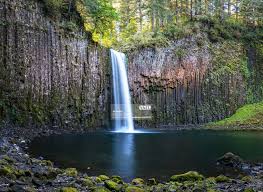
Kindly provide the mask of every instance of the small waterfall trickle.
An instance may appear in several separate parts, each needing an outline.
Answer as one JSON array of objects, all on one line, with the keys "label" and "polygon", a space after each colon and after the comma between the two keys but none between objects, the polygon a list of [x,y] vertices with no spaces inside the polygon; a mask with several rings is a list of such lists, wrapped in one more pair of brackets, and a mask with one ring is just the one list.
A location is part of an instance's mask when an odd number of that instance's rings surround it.
[{"label": "small waterfall trickle", "polygon": [[113,77],[113,85],[114,99],[113,110],[115,131],[118,132],[130,132],[130,133],[134,132],[134,128],[132,110],[130,94],[128,82],[128,80],[126,68],[126,59],[125,54],[116,51],[112,49],[110,50],[111,54],[112,71]]}]

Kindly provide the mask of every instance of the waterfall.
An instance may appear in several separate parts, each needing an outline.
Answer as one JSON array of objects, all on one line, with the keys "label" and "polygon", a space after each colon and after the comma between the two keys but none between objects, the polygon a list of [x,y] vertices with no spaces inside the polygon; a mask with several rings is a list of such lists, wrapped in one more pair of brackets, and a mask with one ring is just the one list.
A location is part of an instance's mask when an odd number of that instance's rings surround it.
[{"label": "waterfall", "polygon": [[126,68],[126,59],[125,54],[116,51],[112,49],[110,50],[111,54],[112,71],[113,77],[113,84],[114,100],[114,104],[112,106],[115,130],[117,132],[133,132],[134,130],[132,111],[130,94],[129,89],[127,73]]}]

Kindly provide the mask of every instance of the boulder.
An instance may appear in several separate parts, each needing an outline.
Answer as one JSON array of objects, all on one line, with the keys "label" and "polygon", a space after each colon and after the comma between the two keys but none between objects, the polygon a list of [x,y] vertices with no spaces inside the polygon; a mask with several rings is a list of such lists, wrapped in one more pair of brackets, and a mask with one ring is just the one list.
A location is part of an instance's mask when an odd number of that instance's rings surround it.
[{"label": "boulder", "polygon": [[192,181],[199,181],[204,180],[204,176],[200,174],[199,173],[194,171],[189,171],[191,172],[183,173],[185,174],[174,175],[169,179],[172,181],[177,182]]},{"label": "boulder", "polygon": [[240,157],[230,152],[228,152],[217,160],[217,164],[228,167],[235,168],[242,168],[242,166],[244,162]]}]

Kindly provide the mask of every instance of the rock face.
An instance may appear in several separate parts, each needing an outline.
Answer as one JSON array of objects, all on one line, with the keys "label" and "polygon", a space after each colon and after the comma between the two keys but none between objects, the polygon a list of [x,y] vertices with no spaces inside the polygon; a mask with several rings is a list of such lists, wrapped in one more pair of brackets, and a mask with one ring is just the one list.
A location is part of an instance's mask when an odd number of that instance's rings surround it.
[{"label": "rock face", "polygon": [[100,47],[91,41],[89,35],[79,31],[70,31],[59,24],[46,17],[41,4],[33,0],[0,0],[0,90],[0,119],[6,119],[24,125],[31,125],[36,123],[67,127],[79,126],[92,127],[102,126],[109,122],[110,86],[110,73],[109,54],[107,49]]},{"label": "rock face", "polygon": [[[131,87],[134,103],[139,104],[151,104],[153,108],[153,119],[146,121],[137,122],[140,126],[160,127],[163,125],[172,125],[199,124],[222,119],[232,114],[240,105],[244,104],[246,96],[246,83],[242,74],[239,70],[241,66],[238,59],[242,54],[238,47],[235,48],[230,44],[227,50],[225,45],[213,45],[204,37],[191,37],[172,42],[171,45],[165,48],[143,48],[139,50],[128,53],[129,69],[129,80]],[[217,65],[218,60],[222,58],[218,54],[229,55],[228,59],[223,57],[225,64]],[[236,67],[233,71],[225,70],[224,67],[228,69],[232,66]]]}]

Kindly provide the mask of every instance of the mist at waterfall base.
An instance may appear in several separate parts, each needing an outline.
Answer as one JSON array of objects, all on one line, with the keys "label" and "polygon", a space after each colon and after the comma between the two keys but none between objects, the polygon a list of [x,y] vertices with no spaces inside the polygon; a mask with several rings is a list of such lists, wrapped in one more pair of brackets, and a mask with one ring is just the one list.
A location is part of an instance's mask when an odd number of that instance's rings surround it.
[{"label": "mist at waterfall base", "polygon": [[186,172],[192,170],[198,171],[206,176],[216,176],[220,174],[226,174],[221,170],[216,168],[216,160],[227,152],[232,152],[247,160],[254,162],[263,162],[263,133],[259,132],[252,132],[202,131],[180,131],[168,131],[156,133],[142,133],[138,134],[122,133],[98,132],[75,135],[69,134],[37,138],[33,140],[29,147],[30,154],[34,157],[43,157],[52,161],[57,165],[63,167],[75,167],[91,176],[103,174],[110,175],[119,175],[127,181],[137,177],[148,178],[154,177],[160,180],[167,180],[172,175]]}]

